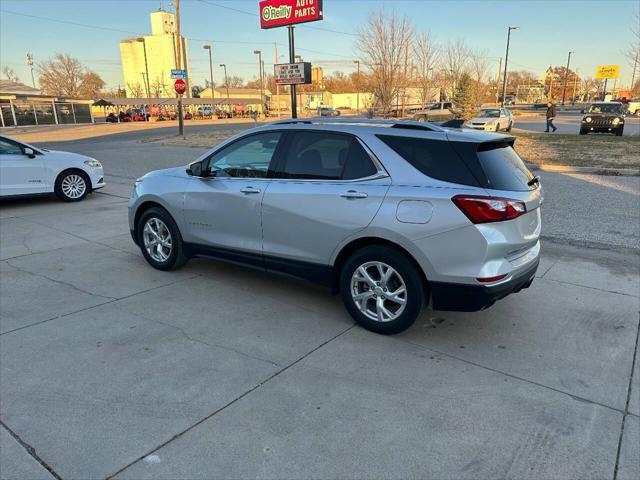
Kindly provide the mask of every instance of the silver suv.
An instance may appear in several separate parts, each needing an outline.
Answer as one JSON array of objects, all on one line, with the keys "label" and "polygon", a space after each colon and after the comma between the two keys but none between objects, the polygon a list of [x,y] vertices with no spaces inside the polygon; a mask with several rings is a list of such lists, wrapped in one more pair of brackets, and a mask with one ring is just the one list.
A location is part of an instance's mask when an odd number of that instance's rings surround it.
[{"label": "silver suv", "polygon": [[531,284],[539,261],[541,186],[512,148],[515,138],[498,134],[440,127],[423,122],[319,118],[276,122],[238,134],[207,152],[188,166],[150,172],[136,182],[129,204],[129,221],[132,237],[149,263],[157,269],[172,270],[184,264],[189,257],[204,256],[248,264],[258,268],[285,273],[324,284],[340,294],[349,313],[365,328],[388,335],[408,328],[429,301],[434,310],[478,311]]}]

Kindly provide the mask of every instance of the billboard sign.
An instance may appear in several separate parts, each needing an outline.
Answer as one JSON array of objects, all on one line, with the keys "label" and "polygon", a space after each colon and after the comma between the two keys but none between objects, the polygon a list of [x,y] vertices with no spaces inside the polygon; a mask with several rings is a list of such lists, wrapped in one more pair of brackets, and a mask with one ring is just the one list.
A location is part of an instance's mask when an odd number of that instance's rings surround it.
[{"label": "billboard sign", "polygon": [[597,66],[596,71],[596,79],[613,79],[618,78],[619,74],[620,66],[618,65],[603,65],[601,66]]},{"label": "billboard sign", "polygon": [[322,0],[262,0],[259,5],[260,24],[262,29],[266,29],[296,24],[317,21],[323,19],[322,6]]},{"label": "billboard sign", "polygon": [[182,80],[186,79],[186,70],[184,69],[172,69],[171,72],[171,78],[174,79],[182,79]]},{"label": "billboard sign", "polygon": [[311,62],[298,62],[300,63],[284,64],[278,64],[274,65],[274,80],[277,85],[311,84]]}]

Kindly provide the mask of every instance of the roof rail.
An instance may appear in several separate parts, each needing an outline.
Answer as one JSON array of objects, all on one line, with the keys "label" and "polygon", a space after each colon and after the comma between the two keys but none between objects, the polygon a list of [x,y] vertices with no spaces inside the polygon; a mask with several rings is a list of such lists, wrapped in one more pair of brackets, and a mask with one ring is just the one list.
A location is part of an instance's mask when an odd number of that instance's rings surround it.
[{"label": "roof rail", "polygon": [[331,124],[354,125],[377,125],[392,128],[403,128],[419,130],[444,132],[446,130],[442,127],[432,123],[409,120],[372,119],[364,118],[352,118],[310,117],[312,118],[294,119],[289,119],[279,120],[271,123],[271,125],[302,124]]}]

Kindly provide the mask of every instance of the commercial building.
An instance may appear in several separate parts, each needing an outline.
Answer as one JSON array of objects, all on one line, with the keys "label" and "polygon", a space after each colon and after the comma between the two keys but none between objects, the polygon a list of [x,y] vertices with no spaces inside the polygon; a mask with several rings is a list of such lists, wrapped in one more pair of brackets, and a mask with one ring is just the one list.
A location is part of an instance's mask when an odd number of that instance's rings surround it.
[{"label": "commercial building", "polygon": [[269,104],[271,100],[272,96],[271,92],[265,88],[264,93],[264,98],[261,102],[261,90],[252,88],[234,88],[230,87],[228,90],[224,87],[215,87],[214,89],[206,88],[199,93],[200,98],[214,99],[213,104],[221,106],[226,105],[243,105],[256,111],[262,112],[263,104]]},{"label": "commercial building", "polygon": [[81,123],[93,123],[91,108],[92,100],[71,99],[46,95],[42,95],[41,91],[23,84],[7,80],[0,80],[0,126],[4,127],[38,125],[47,125]]},{"label": "commercial building", "polygon": [[[190,97],[188,50],[188,43],[186,38],[177,36],[174,14],[161,9],[150,14],[151,28],[151,35],[126,39],[120,42],[120,49],[125,88],[128,97],[144,97],[171,98],[175,96],[173,85],[174,81],[171,77],[171,69],[187,69],[187,88],[185,96]],[[178,63],[177,50],[182,44],[181,68]]]}]

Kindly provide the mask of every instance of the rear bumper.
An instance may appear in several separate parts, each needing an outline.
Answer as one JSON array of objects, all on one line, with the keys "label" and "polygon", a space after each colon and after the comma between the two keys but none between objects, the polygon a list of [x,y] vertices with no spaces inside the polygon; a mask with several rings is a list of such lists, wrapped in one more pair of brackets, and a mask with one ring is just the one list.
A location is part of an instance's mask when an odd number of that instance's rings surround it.
[{"label": "rear bumper", "polygon": [[539,261],[537,257],[533,264],[506,282],[491,286],[461,284],[442,282],[431,282],[432,309],[447,311],[464,311],[468,312],[477,311],[487,308],[496,301],[530,286],[538,267]]}]

